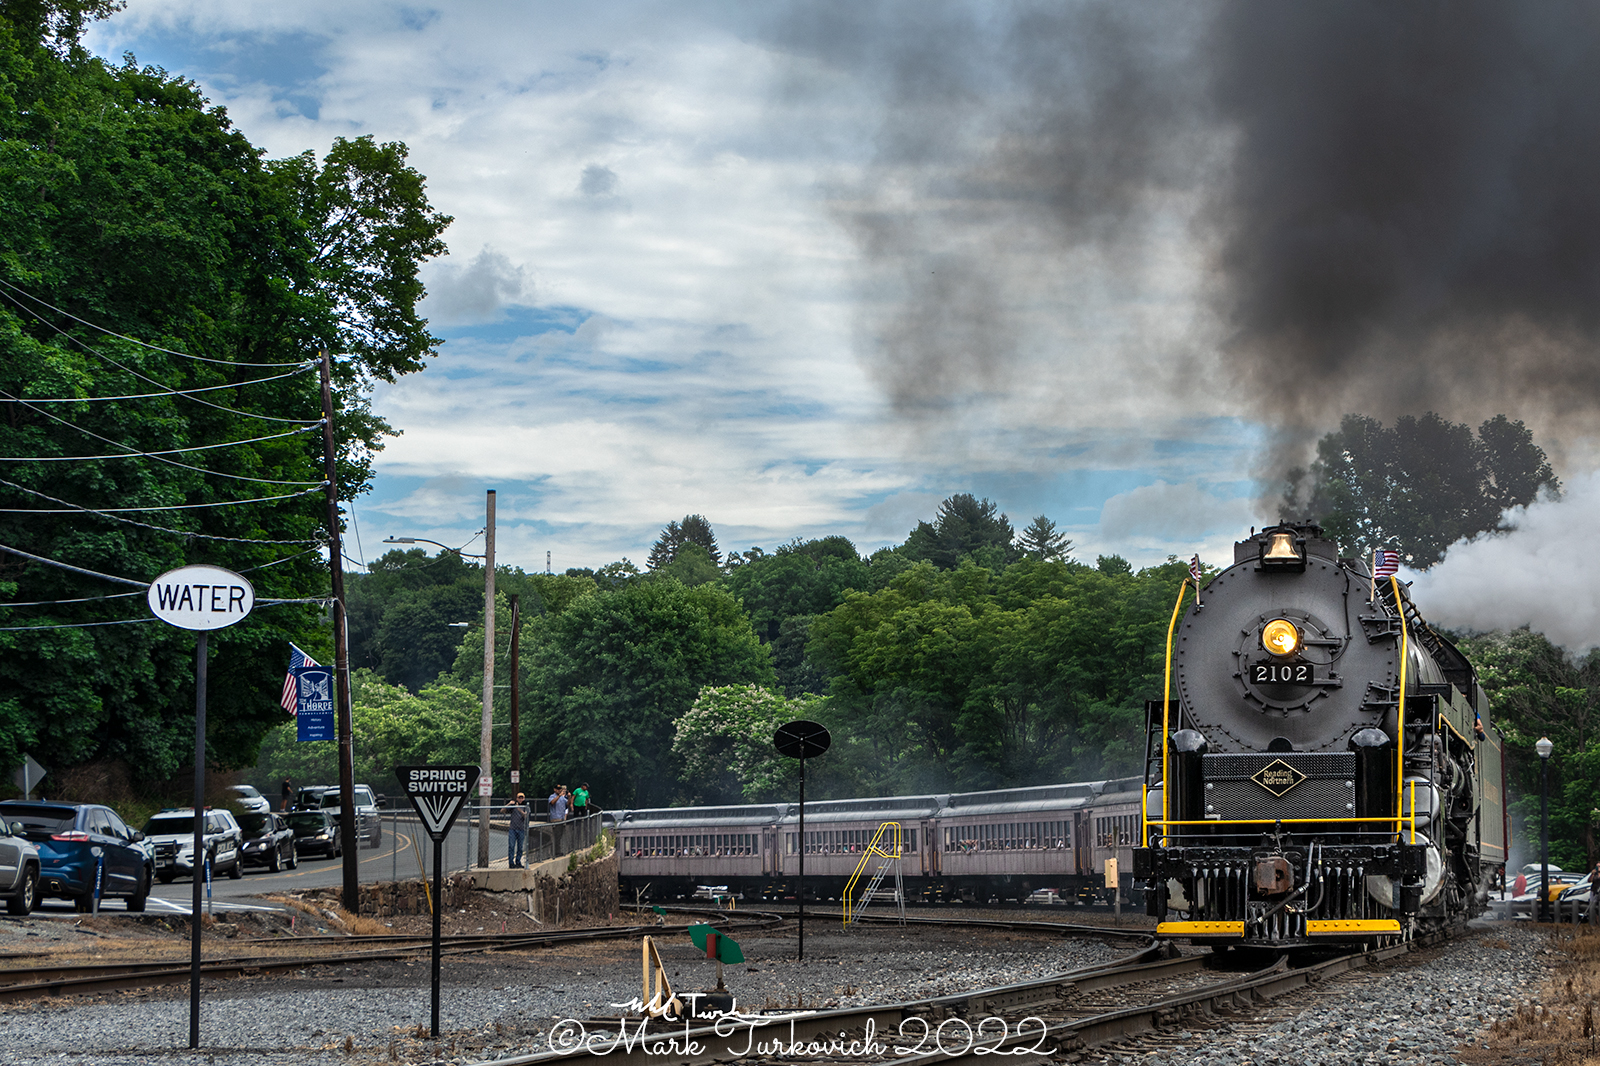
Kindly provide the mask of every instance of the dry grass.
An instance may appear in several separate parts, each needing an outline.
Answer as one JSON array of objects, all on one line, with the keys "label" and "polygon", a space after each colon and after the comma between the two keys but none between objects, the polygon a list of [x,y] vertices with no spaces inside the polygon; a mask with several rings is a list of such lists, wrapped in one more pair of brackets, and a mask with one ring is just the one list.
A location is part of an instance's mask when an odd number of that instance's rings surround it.
[{"label": "dry grass", "polygon": [[387,935],[395,932],[392,928],[373,918],[355,915],[338,905],[326,906],[290,896],[268,896],[271,900],[291,907],[310,916],[320,922],[326,922],[338,931],[353,936]]},{"label": "dry grass", "polygon": [[1555,954],[1550,976],[1530,1004],[1522,1004],[1514,1014],[1491,1025],[1481,1042],[1490,1046],[1463,1051],[1463,1063],[1540,1063],[1546,1066],[1600,1066],[1600,932],[1588,927],[1550,927],[1548,947]]}]

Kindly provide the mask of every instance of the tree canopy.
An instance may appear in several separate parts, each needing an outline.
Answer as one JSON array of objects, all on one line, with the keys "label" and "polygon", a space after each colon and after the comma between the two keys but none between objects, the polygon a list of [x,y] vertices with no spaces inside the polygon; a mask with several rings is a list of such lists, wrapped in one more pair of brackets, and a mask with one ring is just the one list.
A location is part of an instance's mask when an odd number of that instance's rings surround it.
[{"label": "tree canopy", "polygon": [[1014,531],[1007,517],[998,511],[998,506],[986,498],[981,500],[968,493],[958,493],[942,502],[933,523],[920,522],[907,539],[903,549],[910,558],[930,562],[942,569],[954,569],[964,557],[971,556],[983,566],[1013,561],[1018,553],[1013,543]]},{"label": "tree canopy", "polygon": [[1560,487],[1545,454],[1526,427],[1501,415],[1485,421],[1477,431],[1429,412],[1420,418],[1403,416],[1390,429],[1374,418],[1347,414],[1339,429],[1318,441],[1317,458],[1310,468],[1290,471],[1284,505],[1289,514],[1317,520],[1346,553],[1368,557],[1377,548],[1397,551],[1408,566],[1424,570],[1440,560],[1451,543],[1499,528],[1504,510],[1531,502],[1542,488],[1557,493]]},{"label": "tree canopy", "polygon": [[702,549],[713,565],[721,565],[722,558],[711,525],[701,514],[686,515],[681,523],[675,521],[669,522],[653,546],[647,564],[650,570],[661,569],[675,560],[681,549],[687,545],[695,545]]},{"label": "tree canopy", "polygon": [[417,369],[435,344],[417,313],[417,263],[443,249],[438,237],[450,220],[434,211],[401,145],[339,140],[326,156],[271,163],[189,82],[154,68],[107,64],[74,46],[85,21],[115,10],[113,4],[6,2],[0,6],[0,406],[0,544],[11,549],[0,568],[0,763],[13,766],[24,752],[53,768],[99,759],[125,759],[151,782],[171,776],[192,753],[194,636],[149,620],[131,586],[52,566],[41,558],[137,583],[183,564],[209,562],[242,572],[255,584],[259,605],[247,624],[216,632],[211,639],[209,759],[222,766],[249,764],[265,731],[285,719],[277,698],[291,639],[322,658],[331,642],[317,605],[261,602],[327,597],[330,583],[319,531],[325,522],[317,351],[332,346],[338,482],[346,500],[364,489],[387,426],[369,410],[365,383]]}]

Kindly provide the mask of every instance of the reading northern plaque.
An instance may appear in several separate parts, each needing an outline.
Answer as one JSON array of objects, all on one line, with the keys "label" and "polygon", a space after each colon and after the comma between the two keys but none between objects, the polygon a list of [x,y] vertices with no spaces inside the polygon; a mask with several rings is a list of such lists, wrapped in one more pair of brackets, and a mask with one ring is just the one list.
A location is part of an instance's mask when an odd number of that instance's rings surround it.
[{"label": "reading northern plaque", "polygon": [[434,844],[432,976],[432,1035],[437,1040],[440,1025],[442,849],[440,845],[448,834],[479,773],[477,765],[428,765],[424,766],[396,766],[396,776]]}]

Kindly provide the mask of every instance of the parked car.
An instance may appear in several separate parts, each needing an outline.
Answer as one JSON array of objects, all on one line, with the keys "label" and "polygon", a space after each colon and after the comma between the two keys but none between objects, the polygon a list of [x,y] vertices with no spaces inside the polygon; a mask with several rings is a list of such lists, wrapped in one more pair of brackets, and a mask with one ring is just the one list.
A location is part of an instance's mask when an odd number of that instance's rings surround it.
[{"label": "parked car", "polygon": [[266,812],[271,810],[270,801],[255,788],[249,785],[242,784],[229,786],[227,790],[233,802],[244,812]]},{"label": "parked car", "polygon": [[0,820],[34,846],[39,860],[37,898],[53,897],[72,900],[81,913],[91,910],[98,877],[101,899],[121,897],[129,911],[143,911],[152,881],[153,866],[151,850],[142,833],[129,828],[111,808],[96,804],[20,801],[0,801]]},{"label": "parked car", "polygon": [[[356,817],[356,837],[372,848],[381,845],[382,836],[381,820],[375,795],[369,785],[359,784],[354,786],[353,794]],[[339,789],[331,786],[321,796],[321,809],[332,817],[337,825],[342,810]]]},{"label": "parked car", "polygon": [[299,864],[295,848],[295,835],[283,815],[270,812],[247,812],[238,816],[237,821],[243,834],[244,842],[241,854],[244,865],[264,865],[273,873],[285,868],[294,869]]},{"label": "parked car", "polygon": [[[153,847],[156,876],[164,885],[180,875],[193,876],[197,873],[194,851],[194,808],[169,808],[161,811],[146,822],[143,832]],[[231,812],[208,807],[204,812],[203,839],[203,859],[209,859],[213,877],[224,870],[232,880],[242,876],[242,855],[243,833]]]},{"label": "parked car", "polygon": [[323,795],[331,790],[337,793],[337,787],[325,785],[303,786],[296,791],[290,810],[315,809],[321,809]]},{"label": "parked car", "polygon": [[284,818],[294,834],[294,846],[299,854],[318,852],[329,857],[342,856],[342,847],[338,834],[338,826],[330,816],[321,810],[293,810]]},{"label": "parked car", "polygon": [[8,914],[24,917],[34,909],[38,896],[40,865],[40,857],[37,847],[24,836],[23,824],[19,821],[0,821],[0,896],[5,897]]}]

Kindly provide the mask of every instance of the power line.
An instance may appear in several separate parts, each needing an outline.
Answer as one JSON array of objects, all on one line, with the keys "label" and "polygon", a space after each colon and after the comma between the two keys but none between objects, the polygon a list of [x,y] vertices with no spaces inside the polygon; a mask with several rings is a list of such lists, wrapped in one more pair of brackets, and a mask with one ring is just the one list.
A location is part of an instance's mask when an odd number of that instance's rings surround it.
[{"label": "power line", "polygon": [[[297,498],[322,489],[323,483],[301,491],[301,492],[243,500],[228,500],[205,503],[98,509],[95,514],[110,514],[116,512],[132,512],[136,513],[169,511],[245,505]],[[0,508],[0,513],[43,514],[63,514],[80,513],[86,509],[76,506],[59,509],[40,509]]]},{"label": "power line", "polygon": [[[100,326],[63,310],[0,278],[0,285],[44,306],[55,312],[97,331],[129,342],[151,350],[204,362],[231,366],[248,365],[266,368],[289,367],[306,367],[307,363],[261,363],[241,364],[236,361],[210,358],[163,348]],[[44,321],[36,312],[24,307],[25,311]]]},{"label": "power line", "polygon": [[34,630],[76,629],[101,626],[132,624],[159,620],[152,616],[147,618],[138,618],[108,621],[79,623],[0,627],[0,631],[9,632]]},{"label": "power line", "polygon": [[[0,293],[0,297],[5,298],[71,342],[108,363],[141,380],[158,387],[163,387],[164,383],[141,373],[109,356],[50,322],[5,293]],[[308,420],[287,418],[249,412],[212,403],[194,396],[187,396],[193,402],[238,416],[282,423],[305,424]],[[273,366],[302,364],[243,364],[207,358],[206,362],[217,362],[232,366]],[[0,284],[6,284],[1,278]],[[185,353],[170,353],[181,355]]]},{"label": "power line", "polygon": [[237,388],[284,379],[311,368],[315,364],[303,364],[301,370],[247,381],[198,387],[193,389],[169,390],[153,393],[110,396],[48,398],[29,397],[26,402],[30,404],[77,403],[87,403],[137,400],[170,396],[188,396],[199,393]]},{"label": "power line", "polygon": [[19,602],[0,602],[0,608],[7,608],[41,606],[47,606],[88,602],[98,602],[111,599],[129,597],[141,595],[140,591],[111,594],[101,596],[43,601]]},{"label": "power line", "polygon": [[92,514],[109,520],[155,531],[164,532],[188,538],[237,543],[264,544],[314,544],[320,546],[324,543],[320,538],[285,540],[245,537],[229,537],[176,529],[146,523],[76,504],[49,495],[37,490],[0,478],[0,484],[55,502],[64,504],[83,513]]},{"label": "power line", "polygon": [[101,573],[33,554],[1,543],[0,550],[57,568],[126,585],[131,585],[141,588],[148,588],[151,583]]},{"label": "power line", "polygon": [[[143,458],[150,458],[271,441],[311,432],[321,432],[321,422],[301,428],[255,438],[156,451],[143,451],[99,435],[90,430],[84,429],[45,411],[37,411],[69,428],[110,444],[131,449],[127,453],[87,456],[46,456],[0,457],[0,462],[55,462]],[[16,399],[0,389],[0,397]],[[213,473],[199,468],[189,467],[202,472]],[[28,402],[17,400],[26,406]]]}]

